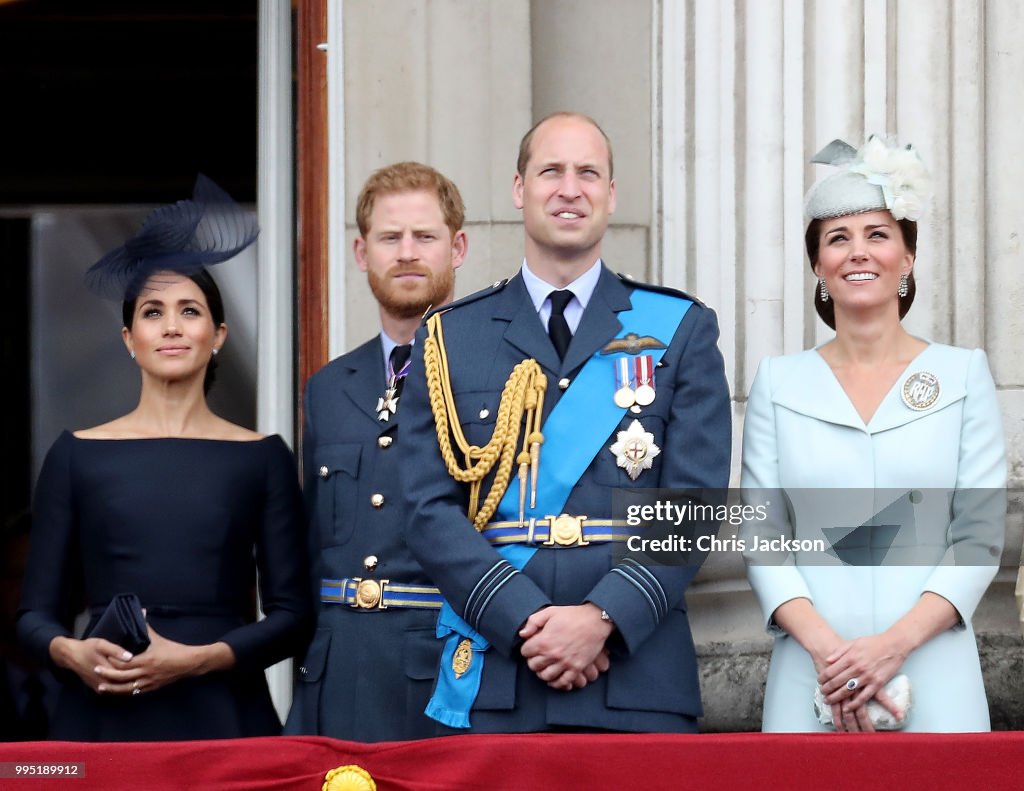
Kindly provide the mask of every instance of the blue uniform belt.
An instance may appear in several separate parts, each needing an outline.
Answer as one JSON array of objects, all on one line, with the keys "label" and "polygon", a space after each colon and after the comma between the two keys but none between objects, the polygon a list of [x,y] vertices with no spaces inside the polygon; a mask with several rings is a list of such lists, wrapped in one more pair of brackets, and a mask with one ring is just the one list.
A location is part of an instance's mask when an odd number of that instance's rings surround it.
[{"label": "blue uniform belt", "polygon": [[585,546],[591,543],[624,542],[637,533],[627,525],[626,520],[600,519],[590,519],[586,516],[575,516],[563,514],[556,517],[532,518],[524,524],[517,521],[497,521],[487,524],[480,533],[493,545],[526,544],[550,547],[564,547]]},{"label": "blue uniform belt", "polygon": [[424,585],[399,583],[384,579],[350,578],[321,580],[320,597],[321,602],[348,605],[356,609],[381,610],[394,607],[440,609],[444,598],[436,587]]}]

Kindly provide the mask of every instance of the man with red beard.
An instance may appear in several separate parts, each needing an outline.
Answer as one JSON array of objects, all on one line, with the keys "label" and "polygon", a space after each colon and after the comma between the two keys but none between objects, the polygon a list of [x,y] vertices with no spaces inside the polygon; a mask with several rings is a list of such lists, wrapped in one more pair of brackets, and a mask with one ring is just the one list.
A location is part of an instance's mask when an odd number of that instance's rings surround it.
[{"label": "man with red beard", "polygon": [[313,734],[366,742],[423,738],[437,733],[436,724],[424,715],[441,652],[434,628],[442,597],[404,545],[397,473],[399,403],[413,339],[425,311],[452,301],[455,269],[463,263],[467,249],[463,201],[454,183],[432,168],[416,162],[400,162],[373,172],[359,195],[356,212],[359,236],[354,243],[355,258],[379,305],[381,333],[358,348],[334,360],[311,377],[305,391],[303,449],[305,495],[309,511],[314,578],[319,581],[319,607],[316,634],[298,670],[293,704],[284,732],[288,734]]}]

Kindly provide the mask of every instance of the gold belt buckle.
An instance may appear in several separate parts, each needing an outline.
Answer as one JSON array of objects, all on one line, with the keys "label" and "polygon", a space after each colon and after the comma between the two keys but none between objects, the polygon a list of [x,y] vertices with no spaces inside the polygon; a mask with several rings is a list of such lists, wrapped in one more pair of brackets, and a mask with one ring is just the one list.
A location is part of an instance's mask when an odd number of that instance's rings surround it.
[{"label": "gold belt buckle", "polygon": [[389,580],[380,580],[353,578],[357,585],[355,592],[355,600],[350,606],[361,609],[385,609],[388,607],[383,602],[384,587],[388,584]]},{"label": "gold belt buckle", "polygon": [[558,516],[548,515],[549,533],[548,539],[542,544],[546,546],[585,546],[590,543],[583,538],[583,524],[588,517],[584,515],[574,516],[564,513]]}]

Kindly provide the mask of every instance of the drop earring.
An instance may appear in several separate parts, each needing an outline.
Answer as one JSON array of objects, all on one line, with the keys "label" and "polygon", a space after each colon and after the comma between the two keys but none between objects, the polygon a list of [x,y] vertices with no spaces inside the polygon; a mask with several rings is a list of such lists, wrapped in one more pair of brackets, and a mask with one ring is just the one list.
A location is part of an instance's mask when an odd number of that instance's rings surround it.
[{"label": "drop earring", "polygon": [[900,276],[899,286],[897,291],[898,297],[903,298],[908,295],[909,287],[908,277],[909,279],[909,273],[904,272]]},{"label": "drop earring", "polygon": [[819,290],[820,302],[825,303],[829,301],[830,295],[824,278],[819,278]]}]

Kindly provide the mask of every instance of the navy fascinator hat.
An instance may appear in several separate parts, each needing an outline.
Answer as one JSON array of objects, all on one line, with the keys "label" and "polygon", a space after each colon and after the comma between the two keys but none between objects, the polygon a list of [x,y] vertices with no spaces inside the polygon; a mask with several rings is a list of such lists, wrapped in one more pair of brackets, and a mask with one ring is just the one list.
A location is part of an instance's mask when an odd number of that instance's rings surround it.
[{"label": "navy fascinator hat", "polygon": [[259,232],[255,219],[245,211],[223,190],[203,174],[198,174],[192,198],[155,209],[147,216],[138,232],[121,246],[107,253],[86,272],[85,281],[88,288],[101,297],[118,300],[134,300],[154,273],[168,270],[188,277],[209,266],[229,260],[254,242]]}]

